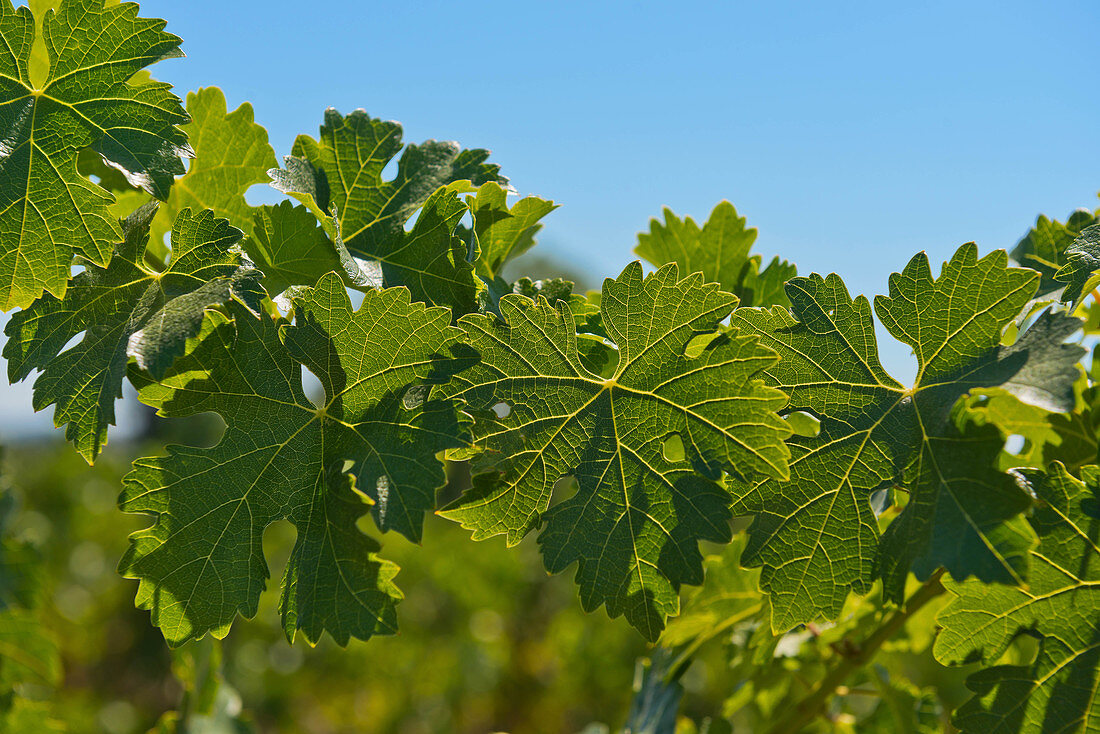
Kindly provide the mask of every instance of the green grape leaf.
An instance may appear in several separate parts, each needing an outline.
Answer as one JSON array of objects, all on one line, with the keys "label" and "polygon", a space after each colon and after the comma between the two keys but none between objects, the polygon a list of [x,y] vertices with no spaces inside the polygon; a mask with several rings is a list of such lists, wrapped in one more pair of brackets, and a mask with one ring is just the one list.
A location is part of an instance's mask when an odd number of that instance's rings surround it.
[{"label": "green grape leaf", "polygon": [[510,207],[507,203],[507,190],[498,183],[491,181],[480,186],[475,196],[468,196],[466,202],[474,222],[472,233],[473,243],[471,260],[475,262],[478,275],[487,282],[500,275],[505,265],[535,245],[535,236],[543,225],[538,221],[558,207],[554,202],[533,196],[524,197]]},{"label": "green grape leaf", "polygon": [[[503,533],[513,545],[538,524],[546,523],[539,540],[547,570],[557,574],[576,562],[582,602],[587,611],[605,604],[610,616],[623,615],[649,640],[658,637],[667,615],[677,613],[679,585],[702,582],[702,560],[696,541],[729,542],[729,494],[717,481],[724,469],[746,475],[787,476],[787,450],[782,440],[790,430],[773,412],[785,402],[782,394],[757,380],[758,372],[775,363],[775,355],[751,337],[731,332],[711,341],[701,353],[690,359],[684,351],[695,336],[714,332],[738,301],[695,274],[679,281],[676,265],[670,265],[643,279],[641,265],[635,261],[615,280],[606,280],[601,301],[602,322],[618,351],[618,361],[608,379],[587,370],[580,355],[574,317],[567,306],[508,294],[499,301],[502,317],[467,314],[459,322],[481,360],[455,377],[443,394],[463,400],[476,415],[473,438],[484,451],[470,490],[441,513],[471,529],[476,540]],[[550,507],[555,482],[570,475],[578,482],[577,494]],[[679,458],[664,445],[675,438],[683,446]]]},{"label": "green grape leaf", "polygon": [[[955,712],[954,723],[965,732],[1096,732],[1100,726],[1100,696],[1098,692],[1100,658],[1100,468],[1091,465],[1082,470],[1083,481],[1073,477],[1060,463],[1053,463],[1047,473],[1034,469],[1019,470],[1019,475],[1038,498],[1038,505],[1029,520],[1041,542],[1031,553],[1031,571],[1027,587],[986,586],[973,580],[945,584],[955,597],[937,618],[943,629],[935,642],[934,653],[939,662],[953,665],[980,660],[988,666],[967,678],[967,686],[977,695]],[[1037,635],[1041,643],[1033,663],[1022,665],[994,665],[1017,634]]]},{"label": "green grape leaf", "polygon": [[387,286],[405,286],[411,291],[413,299],[433,305],[448,306],[458,315],[475,310],[477,305],[478,282],[474,274],[474,267],[467,259],[467,245],[456,233],[459,223],[467,209],[458,194],[462,185],[453,184],[439,188],[425,202],[411,231],[400,230],[397,235],[378,246],[374,258],[380,263],[383,284]]},{"label": "green grape leaf", "polygon": [[1081,231],[1079,236],[1065,249],[1066,263],[1053,277],[1068,284],[1062,296],[1062,301],[1075,304],[1082,300],[1086,293],[1097,285],[1094,273],[1100,269],[1100,224],[1094,224]]},{"label": "green grape leaf", "polygon": [[1002,471],[1018,467],[1046,466],[1056,460],[1065,465],[1076,475],[1083,466],[1096,463],[1100,457],[1096,422],[1100,418],[1095,407],[1100,398],[1100,390],[1091,386],[1082,392],[1083,406],[1071,412],[1053,412],[1021,402],[1013,396],[998,390],[969,398],[956,420],[972,421],[979,425],[994,425],[1006,441],[1015,436],[1023,444],[1011,454],[1007,449],[999,455],[998,466]]},{"label": "green grape leaf", "polygon": [[1056,276],[1057,272],[1067,264],[1067,249],[1086,227],[1096,223],[1096,218],[1093,213],[1085,209],[1079,209],[1070,214],[1065,223],[1050,219],[1043,215],[1039,216],[1035,224],[1010,252],[1011,258],[1021,265],[1038,271],[1042,275],[1037,292],[1041,296],[1061,289],[1063,285]]},{"label": "green grape leaf", "polygon": [[332,271],[340,272],[347,286],[361,289],[372,285],[381,286],[380,276],[373,277],[364,271],[344,247],[332,221],[327,222],[333,229],[334,237],[330,238],[325,229],[307,208],[284,201],[276,205],[264,205],[255,209],[251,236],[245,240],[243,246],[256,265],[264,274],[264,287],[275,297],[291,286],[312,286],[324,275]]},{"label": "green grape leaf", "polygon": [[135,186],[161,199],[166,198],[175,174],[184,172],[180,158],[192,155],[180,126],[188,117],[168,84],[133,78],[143,68],[162,59],[181,56],[179,38],[163,31],[165,21],[137,18],[137,4],[104,5],[104,0],[66,0],[57,11],[47,10],[40,25],[49,60],[49,71],[40,88],[31,81],[32,46],[35,38],[35,20],[29,7],[14,8],[10,0],[0,0],[0,167],[0,310],[25,307],[46,290],[59,299],[64,296],[74,253],[99,266],[105,265],[121,235],[117,221],[110,213],[113,195],[79,175],[76,164],[81,149],[91,148]]},{"label": "green grape leaf", "polygon": [[[151,223],[158,205],[151,202],[132,214],[123,225],[124,239],[105,268],[90,264],[73,281],[62,300],[48,294],[11,318],[5,330],[9,338],[4,349],[11,381],[23,380],[35,369],[42,371],[34,384],[34,406],[37,411],[55,404],[55,424],[67,424],[66,435],[85,459],[92,463],[106,441],[108,425],[114,424],[114,402],[120,395],[129,357],[155,377],[162,376],[175,358],[182,354],[187,339],[199,332],[205,309],[236,299],[258,312],[263,293],[258,284],[260,273],[243,263],[237,243],[242,233],[208,210],[197,213],[185,208],[176,219],[172,234],[172,260],[164,271],[153,270],[143,262]],[[84,332],[80,343],[62,352],[67,342]]]},{"label": "green grape leaf", "polygon": [[[468,247],[449,240],[466,208],[456,194],[490,181],[506,184],[497,165],[485,163],[489,153],[480,149],[462,150],[457,143],[432,141],[404,147],[395,178],[384,182],[381,172],[402,148],[400,124],[376,119],[359,109],[345,117],[332,108],[327,110],[318,141],[304,135],[297,137],[285,169],[271,169],[272,186],[302,201],[322,222],[332,213],[345,246],[353,255],[382,262],[386,285],[408,285],[414,289],[422,286],[441,287],[446,296],[430,302],[446,303],[456,287],[464,292],[474,281],[466,276]],[[425,206],[411,235],[404,230],[404,224],[420,206]],[[449,186],[446,196],[436,190]],[[430,211],[429,222],[420,223]]]},{"label": "green grape leaf", "polygon": [[[169,417],[216,411],[228,424],[222,439],[214,448],[169,447],[169,456],[140,459],[126,478],[120,504],[125,511],[151,513],[156,519],[152,526],[133,535],[119,572],[141,580],[137,598],[173,646],[208,633],[223,637],[236,614],[254,616],[268,572],[260,544],[265,527],[280,519],[289,520],[297,528],[297,540],[284,574],[280,607],[288,640],[300,629],[312,643],[326,630],[339,643],[395,632],[395,605],[401,595],[392,581],[397,567],[376,555],[380,545],[355,525],[369,509],[378,525],[419,540],[423,515],[434,507],[434,491],[446,482],[443,467],[434,454],[467,442],[465,425],[450,403],[419,399],[409,384],[438,377],[446,350],[462,336],[445,309],[410,303],[407,289],[370,290],[354,312],[340,278],[333,272],[295,298],[295,324],[281,327],[266,315],[254,319],[239,306],[231,305],[232,318],[210,311],[195,349],[178,360],[158,384],[131,370],[140,398]],[[301,364],[312,371],[325,387],[325,406],[315,408],[302,391]]]},{"label": "green grape leaf", "polygon": [[[852,299],[839,276],[796,278],[786,285],[793,309],[737,309],[730,322],[780,354],[780,361],[764,373],[770,383],[790,395],[787,412],[804,411],[821,420],[818,435],[791,437],[790,483],[772,479],[736,488],[735,514],[754,515],[743,563],[761,567],[761,587],[771,595],[773,629],[781,631],[820,617],[836,618],[850,592],[866,593],[877,575],[883,577],[888,598],[900,599],[910,569],[925,579],[940,565],[960,579],[973,574],[986,581],[1018,582],[1026,573],[1026,557],[1034,536],[1018,513],[1029,507],[1029,496],[993,465],[1004,441],[992,426],[959,428],[950,416],[957,399],[979,388],[997,387],[1048,409],[1067,410],[1073,407],[1073,386],[1082,349],[1061,343],[1080,322],[1060,314],[1046,314],[1012,346],[1001,345],[1001,331],[1029,301],[1039,276],[1033,271],[1008,267],[1004,250],[979,258],[973,243],[961,247],[934,280],[925,254],[916,255],[902,272],[890,277],[890,297],[877,297],[874,307],[890,333],[915,349],[919,370],[915,385],[907,390],[885,372],[879,361],[870,304],[864,296]],[[909,503],[880,539],[869,496],[897,485],[908,492]]]},{"label": "green grape leaf", "polygon": [[796,274],[796,266],[775,258],[764,271],[760,272],[761,256],[748,254],[758,234],[756,228],[746,228],[746,218],[740,217],[731,202],[721,201],[701,229],[690,216],[681,221],[669,208],[664,209],[665,224],[651,218],[649,233],[640,233],[635,253],[658,267],[675,261],[683,273],[702,272],[708,281],[717,282],[725,290],[738,296],[742,306],[790,305],[782,286]]},{"label": "green grape leaf", "polygon": [[192,120],[183,128],[195,153],[185,175],[176,180],[166,203],[158,217],[166,227],[170,226],[179,211],[185,208],[194,210],[211,209],[217,216],[226,218],[248,236],[251,232],[254,208],[246,202],[244,194],[253,185],[269,182],[267,171],[277,165],[274,151],[268,141],[267,131],[255,121],[251,103],[245,102],[232,112],[227,112],[227,103],[222,90],[216,87],[207,87],[187,94],[187,111]]},{"label": "green grape leaf", "polygon": [[740,557],[744,548],[744,536],[740,534],[720,554],[709,556],[704,560],[705,575],[703,585],[682,591],[681,614],[670,621],[661,638],[661,646],[670,647],[692,643],[698,644],[728,629],[733,625],[755,617],[763,605],[758,588],[759,572],[740,568]]}]

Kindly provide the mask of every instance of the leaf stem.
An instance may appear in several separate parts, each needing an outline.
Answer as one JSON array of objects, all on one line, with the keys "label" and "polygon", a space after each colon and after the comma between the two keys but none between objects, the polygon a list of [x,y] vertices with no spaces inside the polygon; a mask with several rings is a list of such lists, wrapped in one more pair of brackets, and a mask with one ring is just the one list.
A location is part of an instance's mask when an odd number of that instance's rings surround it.
[{"label": "leaf stem", "polygon": [[944,573],[942,568],[935,573],[908,599],[903,608],[897,610],[861,643],[855,647],[855,652],[840,659],[809,694],[771,727],[766,734],[796,734],[813,721],[824,709],[829,699],[850,675],[868,664],[884,644],[900,631],[908,619],[930,601],[945,592],[940,579]]},{"label": "leaf stem", "polygon": [[757,614],[762,609],[762,604],[757,603],[750,607],[728,617],[697,638],[680,653],[668,668],[668,673],[666,677],[667,682],[678,679],[686,665],[692,657],[703,645],[729,628]]}]

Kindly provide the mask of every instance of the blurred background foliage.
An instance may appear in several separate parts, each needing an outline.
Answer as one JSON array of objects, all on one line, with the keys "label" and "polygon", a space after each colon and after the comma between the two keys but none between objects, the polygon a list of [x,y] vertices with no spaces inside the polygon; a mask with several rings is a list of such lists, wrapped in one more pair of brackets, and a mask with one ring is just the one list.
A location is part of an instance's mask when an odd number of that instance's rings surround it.
[{"label": "blurred background foliage", "polygon": [[[326,638],[314,648],[286,642],[278,620],[276,580],[295,538],[289,524],[273,525],[264,536],[264,551],[275,579],[265,594],[256,620],[235,626],[222,644],[208,639],[170,652],[145,612],[133,607],[134,584],[114,572],[128,533],[146,525],[144,518],[120,514],[114,503],[130,460],[168,442],[214,443],[221,427],[201,416],[197,420],[165,422],[150,416],[143,441],[113,444],[91,469],[63,441],[9,446],[3,455],[2,480],[16,503],[7,532],[11,540],[37,549],[42,567],[37,619],[58,644],[61,672],[56,689],[28,684],[15,693],[44,703],[56,731],[119,734],[150,731],[219,734],[223,732],[587,732],[700,732],[761,731],[780,712],[804,697],[829,666],[852,651],[845,648],[882,622],[874,596],[852,599],[840,622],[773,637],[763,620],[754,572],[736,569],[739,541],[725,548],[711,547],[707,585],[684,590],[684,615],[672,625],[655,655],[628,625],[581,611],[569,576],[547,577],[531,538],[515,550],[493,541],[474,544],[459,526],[429,517],[424,548],[391,534],[384,538],[387,555],[401,566],[400,634],[340,648]],[[928,654],[938,602],[916,615],[870,666],[852,677],[811,732],[929,732],[947,730],[947,712],[966,698],[966,668],[943,669]],[[1019,645],[1008,654],[1020,660],[1029,653]]]},{"label": "blurred background foliage", "polygon": [[[546,576],[533,541],[509,550],[500,542],[473,543],[458,525],[429,517],[424,548],[389,533],[384,539],[387,555],[402,567],[398,579],[406,597],[400,608],[401,634],[340,648],[327,638],[315,647],[286,643],[278,618],[278,575],[295,539],[289,523],[269,527],[263,545],[273,576],[255,621],[236,625],[221,645],[225,680],[240,696],[219,703],[231,711],[243,710],[260,731],[347,732],[479,732],[490,731],[577,732],[595,719],[621,723],[629,704],[635,659],[646,652],[643,640],[627,626],[580,610],[570,578]],[[63,674],[59,690],[50,695],[53,716],[73,732],[120,734],[148,731],[162,714],[179,707],[195,658],[211,656],[209,639],[188,645],[175,654],[178,677],[172,673],[173,656],[145,612],[133,608],[134,582],[120,578],[114,570],[129,533],[146,525],[144,518],[120,514],[114,504],[131,459],[156,451],[158,438],[147,442],[112,445],[91,469],[62,441],[6,448],[2,473],[19,506],[11,520],[10,535],[39,549],[44,589],[37,615],[59,644]],[[213,443],[217,428],[193,422],[184,431],[189,443]]]}]

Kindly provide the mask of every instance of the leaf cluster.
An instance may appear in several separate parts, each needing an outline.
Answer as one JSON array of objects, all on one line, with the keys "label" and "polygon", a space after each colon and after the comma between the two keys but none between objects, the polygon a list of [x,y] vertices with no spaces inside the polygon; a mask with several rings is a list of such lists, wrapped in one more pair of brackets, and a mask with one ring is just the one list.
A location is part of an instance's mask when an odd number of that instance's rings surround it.
[{"label": "leaf cluster", "polygon": [[[89,464],[102,451],[125,381],[163,418],[218,414],[226,428],[214,446],[167,446],[166,454],[138,459],[124,479],[120,508],[152,518],[131,540],[118,571],[138,581],[137,601],[171,645],[227,634],[237,615],[254,617],[270,573],[262,542],[269,526],[287,521],[297,536],[280,584],[279,616],[287,639],[350,641],[395,632],[402,593],[377,535],[391,531],[420,543],[430,513],[457,521],[478,540],[501,535],[511,547],[533,532],[549,573],[574,569],[582,607],[624,617],[649,641],[664,640],[641,688],[660,701],[636,711],[638,722],[671,722],[681,690],[671,685],[704,642],[725,635],[749,683],[730,699],[728,714],[755,723],[779,716],[794,730],[824,710],[850,675],[877,691],[879,705],[840,712],[870,726],[940,722],[944,706],[887,661],[868,667],[874,654],[929,649],[929,600],[950,591],[934,653],[944,664],[985,663],[968,684],[976,694],[954,717],[964,730],[1092,730],[1098,708],[1095,580],[1098,380],[1080,366],[1087,349],[1069,340],[1100,331],[1100,306],[1083,303],[1100,278],[1100,223],[1083,209],[1062,224],[1042,217],[1009,255],[964,243],[935,275],[926,254],[916,254],[875,299],[850,294],[839,274],[798,276],[792,263],[750,252],[758,233],[725,201],[701,225],[668,211],[638,238],[637,261],[587,295],[562,278],[508,280],[509,264],[532,248],[553,201],[515,194],[487,151],[434,140],[405,146],[399,123],[326,109],[317,137],[299,135],[281,166],[247,103],[230,113],[221,90],[207,87],[180,100],[144,69],[179,54],[180,41],[130,3],[70,0],[42,13],[0,2],[0,308],[17,310],[6,327],[10,381],[35,377],[34,408],[55,407],[55,421]],[[878,355],[875,316],[890,336],[913,349],[918,376],[906,387],[885,372]],[[998,662],[1022,633],[1039,638],[1039,655],[1025,666]],[[287,197],[275,205],[249,205],[248,188],[267,183]],[[725,555],[704,560],[702,542],[728,545]],[[19,595],[23,581],[8,575],[0,592]],[[790,675],[794,668],[822,681],[809,687]],[[872,622],[879,628],[855,644],[851,635]],[[311,395],[305,370],[321,385]]]}]

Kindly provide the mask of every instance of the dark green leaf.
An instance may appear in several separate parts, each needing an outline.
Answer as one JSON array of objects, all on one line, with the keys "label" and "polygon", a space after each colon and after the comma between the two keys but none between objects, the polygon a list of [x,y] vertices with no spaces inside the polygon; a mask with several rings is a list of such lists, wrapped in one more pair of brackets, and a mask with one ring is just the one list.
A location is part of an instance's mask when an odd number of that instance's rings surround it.
[{"label": "dark green leaf", "polygon": [[[1093,465],[1082,470],[1083,481],[1073,478],[1061,464],[1054,463],[1046,474],[1038,470],[1021,470],[1021,475],[1040,503],[1029,520],[1041,542],[1032,552],[1028,587],[991,587],[972,581],[946,584],[956,597],[937,619],[943,627],[934,648],[936,658],[947,665],[980,660],[988,667],[968,677],[967,685],[976,695],[955,714],[954,723],[967,733],[1095,732],[1100,721],[1100,547],[1100,515],[1096,512],[1100,482],[1100,468]],[[1017,634],[1033,634],[1040,638],[1038,655],[1029,665],[993,665]]]},{"label": "dark green leaf", "polygon": [[[434,492],[446,479],[436,453],[463,443],[464,429],[450,404],[432,401],[406,406],[408,384],[437,375],[442,354],[461,336],[446,310],[410,303],[407,289],[368,290],[361,307],[354,313],[339,277],[329,273],[295,300],[295,326],[284,326],[286,345],[279,339],[279,326],[265,315],[256,320],[234,305],[235,320],[208,311],[202,340],[157,383],[131,375],[141,387],[140,398],[170,417],[215,411],[229,424],[220,444],[210,449],[169,446],[169,456],[140,459],[126,479],[120,506],[126,511],[153,513],[155,525],[134,535],[119,571],[140,580],[137,604],[152,611],[154,621],[173,645],[209,633],[224,636],[235,615],[254,616],[268,573],[261,546],[264,527],[287,518],[297,528],[297,540],[283,579],[281,610],[288,639],[299,629],[314,643],[326,629],[337,642],[395,632],[395,602],[401,597],[392,580],[397,567],[377,557],[378,543],[358,529],[357,520],[371,508],[378,526],[418,539],[424,513],[434,508]],[[325,405],[317,409],[303,394],[300,363],[312,371],[326,388]],[[375,500],[372,509],[362,491]]]},{"label": "dark green leaf", "polygon": [[372,279],[348,253],[337,233],[333,222],[329,220],[334,237],[329,236],[313,214],[303,206],[295,206],[288,200],[274,206],[267,205],[256,208],[251,236],[243,243],[249,255],[264,274],[264,284],[271,296],[277,296],[291,286],[312,286],[325,274],[332,271],[340,273],[348,286],[359,288],[380,284],[380,278]]},{"label": "dark green leaf", "polygon": [[[986,581],[1018,582],[1026,573],[1026,556],[1034,537],[1019,514],[1030,505],[1028,496],[994,465],[1004,439],[993,427],[958,429],[950,416],[957,399],[973,390],[999,386],[1023,400],[1062,410],[1073,406],[1074,366],[1083,350],[1060,343],[1077,321],[1061,315],[1046,315],[1013,346],[1001,346],[1001,331],[1030,300],[1039,276],[1032,271],[1008,267],[1003,250],[980,259],[972,243],[961,247],[934,280],[925,254],[916,255],[902,273],[890,277],[890,297],[877,297],[876,310],[891,334],[914,348],[919,368],[916,384],[907,390],[886,374],[879,363],[870,306],[863,296],[852,299],[838,276],[797,278],[786,286],[794,311],[738,309],[730,321],[779,353],[781,360],[766,373],[770,383],[790,394],[789,411],[806,411],[822,421],[817,437],[791,437],[791,482],[768,480],[739,490],[735,512],[755,515],[744,560],[748,566],[762,566],[761,586],[771,594],[773,628],[783,630],[821,616],[836,618],[849,592],[866,593],[877,574],[883,577],[889,598],[899,599],[910,569],[925,578],[941,565],[960,579],[973,574]],[[909,492],[909,503],[881,540],[869,502],[870,493],[897,485]]]},{"label": "dark green leaf", "polygon": [[[159,377],[183,351],[186,339],[199,332],[204,310],[234,299],[257,311],[263,294],[258,284],[260,273],[244,264],[236,244],[242,233],[208,210],[196,213],[184,208],[175,221],[172,234],[172,261],[163,272],[151,269],[143,262],[156,203],[139,208],[123,225],[125,236],[106,268],[91,265],[75,277],[63,300],[48,294],[12,317],[5,330],[9,338],[4,349],[11,381],[24,379],[35,369],[42,371],[34,385],[34,406],[37,411],[55,403],[55,424],[68,424],[66,435],[89,462],[94,460],[106,440],[107,426],[114,423],[114,402],[120,396],[128,359],[133,356],[140,367]],[[84,332],[80,343],[62,352],[67,342]]]},{"label": "dark green leaf", "polygon": [[[481,149],[462,150],[457,143],[432,141],[404,147],[394,180],[383,181],[382,171],[402,148],[400,124],[372,118],[360,109],[345,117],[332,108],[326,111],[319,141],[303,135],[298,137],[284,169],[271,170],[272,186],[299,199],[320,219],[333,212],[345,245],[354,256],[378,260],[398,271],[402,279],[385,281],[388,286],[414,281],[414,260],[435,262],[436,251],[407,255],[405,248],[410,244],[404,231],[405,222],[441,187],[465,180],[476,186],[488,182],[507,183],[499,174],[499,166],[484,163],[490,153]],[[436,209],[447,209],[441,218],[448,221],[454,205],[437,202]],[[450,267],[459,268],[461,263],[455,258]],[[470,190],[468,184],[452,191]],[[444,257],[450,257],[448,248],[443,249]],[[461,260],[467,259],[464,245]],[[462,213],[467,208],[459,202]]]},{"label": "dark green leaf", "polygon": [[1063,285],[1055,275],[1067,262],[1067,249],[1083,229],[1096,222],[1096,218],[1088,210],[1078,209],[1069,216],[1064,224],[1056,220],[1052,220],[1043,215],[1039,216],[1034,226],[1017,244],[1010,253],[1011,258],[1021,265],[1037,270],[1042,275],[1037,294],[1042,295],[1061,289]]},{"label": "dark green leaf", "polygon": [[[457,376],[445,394],[464,400],[477,415],[474,440],[486,451],[470,491],[441,513],[474,530],[476,540],[504,532],[512,545],[538,524],[546,522],[539,540],[548,570],[557,574],[575,562],[585,610],[605,604],[612,617],[622,614],[649,639],[658,637],[666,616],[677,612],[679,585],[703,580],[697,540],[729,541],[729,494],[716,481],[724,469],[748,475],[786,476],[787,450],[782,441],[790,429],[772,412],[783,403],[782,393],[763,386],[755,376],[776,359],[753,338],[732,332],[712,341],[700,355],[689,359],[684,351],[695,336],[713,332],[736,305],[736,299],[696,274],[679,281],[675,264],[643,279],[640,265],[634,262],[617,279],[604,281],[602,322],[619,356],[609,379],[588,371],[580,355],[574,317],[563,302],[556,306],[511,294],[500,300],[502,318],[472,314],[459,320],[481,361]],[[574,476],[580,487],[575,495],[550,508],[553,485],[564,476]],[[681,439],[686,455],[674,460],[664,456],[663,443],[675,435]]]},{"label": "dark green leaf", "polygon": [[126,3],[104,7],[104,0],[65,0],[58,11],[47,11],[41,25],[49,60],[49,73],[40,88],[31,82],[30,68],[36,21],[28,7],[14,8],[10,0],[0,0],[0,177],[0,310],[27,306],[45,290],[60,299],[64,296],[74,253],[99,266],[105,265],[121,235],[115,218],[108,213],[114,197],[77,173],[79,150],[89,147],[126,176],[127,182],[159,198],[166,198],[174,176],[184,171],[179,157],[192,155],[179,124],[187,121],[186,113],[167,84],[132,78],[143,68],[162,59],[180,56],[180,38],[164,32],[165,21],[137,18],[137,4]]},{"label": "dark green leaf", "polygon": [[1065,250],[1066,263],[1055,275],[1055,279],[1068,283],[1062,298],[1063,301],[1075,304],[1082,300],[1088,289],[1095,287],[1094,274],[1100,267],[1100,224],[1094,224],[1082,230],[1080,234]]}]

